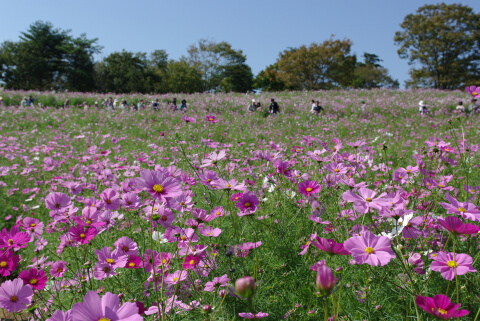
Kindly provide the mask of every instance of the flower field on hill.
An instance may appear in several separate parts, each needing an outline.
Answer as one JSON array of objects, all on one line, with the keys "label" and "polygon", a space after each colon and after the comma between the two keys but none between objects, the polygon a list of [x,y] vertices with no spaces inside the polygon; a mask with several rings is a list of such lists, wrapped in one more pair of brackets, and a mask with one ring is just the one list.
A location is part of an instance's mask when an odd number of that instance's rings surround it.
[{"label": "flower field on hill", "polygon": [[[135,103],[160,98],[159,110],[113,110],[74,107],[103,100],[109,95],[68,93],[73,108],[56,108],[67,94],[16,92],[1,92],[4,104],[0,109],[0,304],[0,317],[16,320],[87,321],[139,320],[234,320],[246,319],[283,320],[424,320],[459,318],[476,321],[480,313],[479,239],[480,203],[479,116],[454,110],[459,100],[467,102],[473,97],[464,91],[350,91],[288,92],[267,95],[211,94],[176,95],[189,103],[187,112],[174,111],[167,103],[173,96],[120,95],[115,97]],[[23,96],[32,94],[44,107],[18,107]],[[271,97],[280,104],[280,114],[270,116],[266,110]],[[318,115],[310,113],[310,99],[319,100],[325,110]],[[252,99],[262,102],[264,108],[252,114],[246,108]],[[423,116],[418,113],[418,101],[425,101],[431,112]]]}]

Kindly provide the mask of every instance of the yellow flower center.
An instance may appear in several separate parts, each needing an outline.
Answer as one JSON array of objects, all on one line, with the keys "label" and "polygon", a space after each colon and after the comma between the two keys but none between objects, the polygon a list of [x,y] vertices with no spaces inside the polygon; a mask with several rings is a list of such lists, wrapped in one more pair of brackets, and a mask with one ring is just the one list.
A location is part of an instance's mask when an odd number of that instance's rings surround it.
[{"label": "yellow flower center", "polygon": [[307,241],[306,243],[307,247],[310,243],[310,241]]},{"label": "yellow flower center", "polygon": [[207,179],[207,182],[211,182],[211,179]]},{"label": "yellow flower center", "polygon": [[88,222],[85,222],[89,225],[93,223],[92,222],[89,218],[89,220],[86,221]]},{"label": "yellow flower center", "polygon": [[37,279],[32,279],[28,282],[32,285],[38,284],[37,283]]},{"label": "yellow flower center", "polygon": [[217,216],[221,215],[221,212],[217,212],[216,214]]},{"label": "yellow flower center", "polygon": [[336,168],[335,167],[334,172],[338,172],[340,171]]},{"label": "yellow flower center", "polygon": [[85,234],[81,233],[80,235],[80,239],[81,237],[82,239],[85,238]]},{"label": "yellow flower center", "polygon": [[441,184],[437,185],[441,188],[443,188],[445,186]]},{"label": "yellow flower center", "polygon": [[58,268],[57,271],[59,273],[63,272],[63,268]]},{"label": "yellow flower center", "polygon": [[458,263],[454,261],[448,261],[447,264],[450,268],[456,268],[458,265]]},{"label": "yellow flower center", "polygon": [[111,321],[111,319],[103,317],[98,320],[99,321]]},{"label": "yellow flower center", "polygon": [[106,202],[107,204],[111,204],[111,200],[109,199],[107,199]]},{"label": "yellow flower center", "polygon": [[162,262],[162,264],[166,264],[167,260],[165,259],[163,259]]},{"label": "yellow flower center", "polygon": [[375,251],[374,250],[372,247],[368,247],[365,249],[366,253],[371,254]]},{"label": "yellow flower center", "polygon": [[166,221],[167,220],[167,216],[164,215],[161,217],[162,221]]},{"label": "yellow flower center", "polygon": [[14,243],[12,239],[9,239],[8,241],[9,245],[13,245],[13,243]]},{"label": "yellow flower center", "polygon": [[11,296],[10,301],[15,303],[15,301],[16,303],[18,299],[17,296]]},{"label": "yellow flower center", "polygon": [[[437,308],[437,311],[442,315],[446,315],[448,312],[446,310],[439,308]],[[433,311],[433,308],[432,309]]]},{"label": "yellow flower center", "polygon": [[196,262],[192,259],[193,260],[190,260],[189,264],[192,265]]},{"label": "yellow flower center", "polygon": [[313,189],[309,187],[307,188],[306,189],[307,192],[311,192]]},{"label": "yellow flower center", "polygon": [[129,265],[130,267],[134,267],[135,265],[135,263],[134,262],[130,262]]},{"label": "yellow flower center", "polygon": [[173,278],[173,282],[175,282],[179,279],[176,277],[175,277]]},{"label": "yellow flower center", "polygon": [[153,190],[158,193],[164,192],[163,191],[164,189],[162,185],[158,184],[156,184],[153,186]]},{"label": "yellow flower center", "polygon": [[230,188],[232,186],[229,184],[227,184],[227,187]]},{"label": "yellow flower center", "polygon": [[185,236],[181,236],[180,238],[182,241],[186,240],[186,237]]},{"label": "yellow flower center", "polygon": [[372,202],[372,198],[368,197],[364,200],[366,200],[366,202]]},{"label": "yellow flower center", "polygon": [[251,205],[251,203],[247,202],[245,203],[245,207],[250,207]]},{"label": "yellow flower center", "polygon": [[402,176],[401,175],[397,176],[400,178],[398,179],[402,179]]},{"label": "yellow flower center", "polygon": [[37,224],[34,223],[30,224],[30,227],[35,227],[36,225]]},{"label": "yellow flower center", "polygon": [[459,206],[458,211],[464,213],[467,211],[465,208],[461,207],[460,208]]},{"label": "yellow flower center", "polygon": [[213,118],[209,118],[209,121],[213,121]]},{"label": "yellow flower center", "polygon": [[479,95],[478,93],[474,92],[472,92],[472,95],[476,96]]},{"label": "yellow flower center", "polygon": [[7,262],[6,261],[2,261],[1,263],[0,261],[0,267],[2,267],[2,268],[7,266]]},{"label": "yellow flower center", "polygon": [[107,261],[107,263],[112,264],[114,263],[114,260],[110,258],[110,259],[105,260]]}]

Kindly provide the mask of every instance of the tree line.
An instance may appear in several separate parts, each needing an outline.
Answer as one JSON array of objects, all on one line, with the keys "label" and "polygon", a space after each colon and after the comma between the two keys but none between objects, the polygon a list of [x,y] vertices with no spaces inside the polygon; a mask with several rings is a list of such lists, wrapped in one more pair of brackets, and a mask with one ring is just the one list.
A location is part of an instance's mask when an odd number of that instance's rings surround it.
[{"label": "tree line", "polygon": [[[213,90],[229,92],[245,92],[259,87],[266,91],[299,90],[313,90],[343,88],[366,88],[399,87],[398,81],[392,78],[376,54],[366,53],[360,58],[351,53],[352,40],[331,38],[322,42],[287,49],[280,53],[276,61],[254,76],[251,69],[246,63],[247,58],[242,50],[234,49],[229,42],[216,42],[203,39],[187,48],[187,54],[176,60],[170,59],[166,51],[160,49],[150,53],[122,51],[112,53],[99,61],[95,61],[94,56],[102,51],[97,39],[88,39],[85,34],[73,38],[70,30],[55,29],[50,22],[37,21],[21,34],[18,41],[5,41],[0,46],[0,81],[9,89],[129,93],[133,92],[150,93],[182,92],[189,93]],[[412,66],[409,72],[410,78],[406,83],[406,87],[424,87],[444,89],[454,89],[480,80],[480,16],[469,7],[460,4],[442,5],[425,5],[412,14],[407,15],[400,26],[402,30],[395,33],[394,41],[399,47],[398,54],[403,59],[407,59]]]}]

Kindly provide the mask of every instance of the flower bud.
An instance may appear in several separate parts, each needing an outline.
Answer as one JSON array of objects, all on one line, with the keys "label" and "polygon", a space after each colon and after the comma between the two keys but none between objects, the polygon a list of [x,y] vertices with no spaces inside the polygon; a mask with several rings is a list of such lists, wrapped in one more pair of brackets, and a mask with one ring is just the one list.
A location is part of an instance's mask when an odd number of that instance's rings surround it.
[{"label": "flower bud", "polygon": [[251,297],[254,293],[256,288],[255,281],[252,277],[248,276],[246,276],[241,278],[236,281],[235,286],[236,290],[241,297],[247,298]]},{"label": "flower bud", "polygon": [[322,296],[326,296],[330,294],[333,290],[335,286],[335,279],[332,271],[328,266],[324,265],[321,265],[317,270],[316,285],[317,291],[318,289]]},{"label": "flower bud", "polygon": [[202,312],[206,313],[210,313],[212,311],[212,307],[209,305],[207,304],[202,307]]}]

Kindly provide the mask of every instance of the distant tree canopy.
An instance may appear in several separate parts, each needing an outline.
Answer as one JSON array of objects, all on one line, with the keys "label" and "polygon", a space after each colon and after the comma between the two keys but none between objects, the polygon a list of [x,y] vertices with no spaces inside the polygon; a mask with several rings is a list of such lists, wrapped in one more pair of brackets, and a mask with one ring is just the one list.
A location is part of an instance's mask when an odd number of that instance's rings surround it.
[{"label": "distant tree canopy", "polygon": [[416,13],[407,15],[401,25],[402,31],[396,32],[394,39],[395,43],[400,46],[398,53],[401,58],[408,59],[409,63],[414,66],[410,71],[410,80],[406,82],[407,87],[432,87],[442,89],[455,89],[480,80],[480,15],[473,12],[472,8],[459,4],[443,4],[426,5],[418,9]]},{"label": "distant tree canopy", "polygon": [[339,40],[329,39],[320,44],[314,43],[294,49],[286,50],[280,54],[277,60],[278,66],[278,77],[285,85],[289,89],[302,90],[304,89],[311,90],[341,88],[349,86],[352,80],[356,61],[355,56],[350,54],[352,44],[350,40]]},{"label": "distant tree canopy", "polygon": [[381,59],[377,55],[369,53],[364,53],[363,57],[365,62],[359,62],[357,61],[354,72],[354,77],[351,86],[355,88],[366,88],[366,89],[387,87],[394,88],[398,88],[399,84],[397,80],[393,80],[389,75],[387,69],[380,65]]},{"label": "distant tree canopy", "polygon": [[96,43],[98,39],[87,39],[85,33],[77,38],[72,37],[69,30],[54,29],[50,23],[38,21],[29,27],[27,31],[22,33],[18,42],[5,41],[0,47],[1,78],[4,82],[6,88],[15,89],[37,89],[41,90],[60,89],[68,89],[74,91],[88,91],[93,90],[95,86],[93,74],[93,68],[94,64],[93,55],[102,49]]}]

